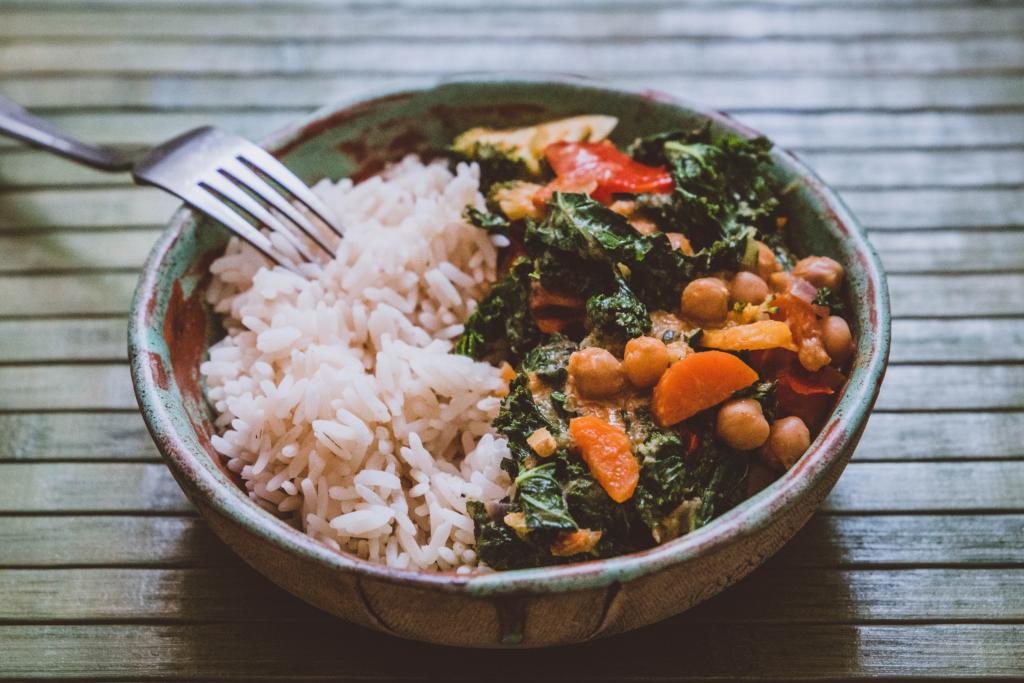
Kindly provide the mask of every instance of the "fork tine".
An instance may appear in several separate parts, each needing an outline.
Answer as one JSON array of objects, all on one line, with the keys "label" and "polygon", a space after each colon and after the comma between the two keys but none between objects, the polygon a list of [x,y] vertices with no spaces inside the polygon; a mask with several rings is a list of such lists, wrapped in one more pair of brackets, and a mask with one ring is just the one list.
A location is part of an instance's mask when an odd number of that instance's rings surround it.
[{"label": "fork tine", "polygon": [[265,181],[242,161],[235,159],[221,165],[221,172],[260,197],[294,224],[320,247],[324,252],[333,257],[335,252],[324,240],[320,230],[305,216],[293,206],[290,201]]},{"label": "fork tine", "polygon": [[297,177],[279,161],[263,149],[255,145],[249,145],[240,156],[245,161],[268,176],[286,189],[314,213],[339,236],[343,236],[343,230],[336,224],[332,213],[320,199]]},{"label": "fork tine", "polygon": [[186,192],[174,192],[182,199],[195,208],[218,221],[242,239],[250,244],[273,262],[293,270],[292,266],[283,262],[276,254],[272,243],[267,237],[223,203],[220,199],[196,184],[192,189]]},{"label": "fork tine", "polygon": [[314,260],[306,247],[286,225],[275,217],[261,205],[237,186],[228,178],[218,173],[212,173],[200,180],[200,184],[207,186],[226,198],[273,231],[282,235],[304,260],[312,262]]}]

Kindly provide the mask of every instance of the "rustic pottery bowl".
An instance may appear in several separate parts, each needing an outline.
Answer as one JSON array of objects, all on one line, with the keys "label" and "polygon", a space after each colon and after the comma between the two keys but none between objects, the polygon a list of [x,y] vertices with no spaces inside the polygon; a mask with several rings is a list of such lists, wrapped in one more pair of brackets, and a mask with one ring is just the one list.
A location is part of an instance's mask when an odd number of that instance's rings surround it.
[{"label": "rustic pottery bowl", "polygon": [[[692,607],[742,578],[780,548],[804,524],[836,482],[860,438],[886,369],[890,334],[889,296],[881,265],[861,226],[831,190],[789,152],[774,152],[778,175],[792,184],[785,200],[793,240],[801,252],[829,255],[843,263],[849,276],[845,294],[858,344],[852,373],[832,416],[800,462],[769,487],[700,530],[659,547],[626,556],[557,567],[464,575],[389,569],[331,551],[252,503],[226,470],[211,445],[211,411],[204,400],[198,367],[211,343],[224,333],[204,302],[208,265],[224,247],[229,235],[185,208],[176,213],[148,260],[134,299],[128,338],[135,391],[149,429],[177,481],[217,535],[254,568],[305,601],[352,622],[398,636],[443,644],[481,647],[558,645],[585,641],[650,624]],[[755,133],[719,113],[701,110],[657,94],[626,92],[576,80],[487,77],[444,82],[428,88],[404,90],[329,106],[270,138],[265,145],[310,184],[320,178],[365,177],[406,154],[439,155],[455,134],[474,126],[514,126],[585,113],[612,114],[621,120],[612,139],[621,145],[639,135],[711,121],[715,129],[749,136]]]}]

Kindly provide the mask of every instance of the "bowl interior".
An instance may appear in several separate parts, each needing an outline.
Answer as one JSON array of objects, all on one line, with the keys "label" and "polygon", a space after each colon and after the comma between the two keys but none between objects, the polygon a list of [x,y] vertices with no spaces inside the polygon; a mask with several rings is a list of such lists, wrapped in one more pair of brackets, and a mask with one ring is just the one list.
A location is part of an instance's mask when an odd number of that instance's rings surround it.
[{"label": "bowl interior", "polygon": [[[211,412],[204,399],[198,368],[210,344],[224,334],[221,325],[205,303],[209,263],[224,249],[229,233],[186,209],[178,212],[152,254],[135,295],[129,338],[133,375],[143,414],[159,447],[185,490],[245,524],[269,541],[337,567],[395,579],[488,590],[556,590],[618,580],[682,560],[715,543],[726,543],[737,534],[754,533],[773,511],[798,499],[832,464],[847,459],[876,396],[888,354],[888,296],[881,267],[862,230],[840,201],[788,152],[775,151],[776,173],[789,188],[783,199],[791,240],[797,252],[832,256],[846,267],[848,278],[843,292],[858,343],[852,373],[832,417],[799,465],[761,493],[700,530],[666,545],[629,556],[560,567],[472,576],[438,575],[386,569],[328,550],[251,503],[211,446]],[[716,132],[755,135],[723,114],[703,112],[652,93],[631,93],[575,82],[497,80],[449,82],[431,88],[403,91],[330,107],[273,136],[265,145],[310,185],[321,179],[366,178],[409,153],[439,157],[456,134],[473,126],[509,127],[580,114],[601,113],[617,116],[620,122],[611,139],[622,146],[638,136],[675,128],[692,128],[710,119]]]}]

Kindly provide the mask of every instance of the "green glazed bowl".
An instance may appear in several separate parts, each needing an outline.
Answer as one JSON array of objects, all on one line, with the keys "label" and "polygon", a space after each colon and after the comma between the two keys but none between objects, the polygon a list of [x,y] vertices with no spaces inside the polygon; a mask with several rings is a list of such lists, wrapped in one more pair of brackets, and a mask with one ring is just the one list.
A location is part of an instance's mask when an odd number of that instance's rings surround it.
[{"label": "green glazed bowl", "polygon": [[[217,535],[254,568],[305,601],[352,622],[398,636],[441,644],[483,647],[533,647],[575,643],[647,625],[690,608],[742,578],[780,548],[806,522],[836,482],[858,442],[884,376],[890,344],[889,298],[881,265],[863,230],[839,198],[792,154],[779,149],[773,153],[778,175],[792,186],[784,200],[792,240],[800,252],[829,255],[844,265],[848,276],[844,292],[857,342],[852,372],[831,417],[799,463],[763,491],[694,533],[637,554],[556,567],[462,575],[390,569],[329,550],[251,502],[211,446],[211,410],[205,402],[198,368],[212,342],[224,332],[203,301],[210,262],[223,250],[229,234],[185,207],[178,211],[150,255],[133,300],[128,346],[135,391],[150,432],[178,483]],[[264,145],[310,184],[322,178],[367,177],[406,154],[439,155],[455,134],[474,126],[514,127],[577,114],[607,113],[621,119],[612,139],[621,146],[639,135],[711,121],[714,129],[752,137],[755,133],[720,113],[700,109],[652,92],[628,92],[574,79],[493,77],[460,79],[337,103],[270,137]]]}]

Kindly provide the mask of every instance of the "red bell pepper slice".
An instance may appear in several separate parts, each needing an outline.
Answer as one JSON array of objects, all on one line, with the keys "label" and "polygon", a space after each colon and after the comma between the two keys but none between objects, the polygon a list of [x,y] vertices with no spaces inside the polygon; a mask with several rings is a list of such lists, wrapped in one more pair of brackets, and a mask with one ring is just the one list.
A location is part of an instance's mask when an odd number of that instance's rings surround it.
[{"label": "red bell pepper slice", "polygon": [[671,174],[663,167],[654,167],[641,164],[619,150],[609,140],[596,143],[566,142],[551,143],[545,150],[545,156],[557,178],[537,194],[536,200],[545,201],[556,191],[577,188],[594,188],[590,193],[594,199],[603,203],[611,203],[613,193],[667,193],[672,191],[674,184]]}]

